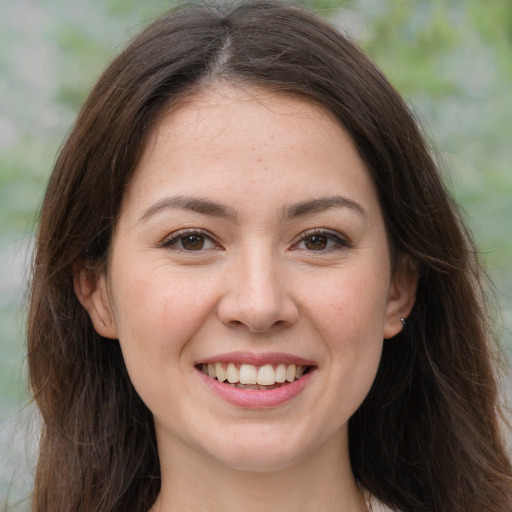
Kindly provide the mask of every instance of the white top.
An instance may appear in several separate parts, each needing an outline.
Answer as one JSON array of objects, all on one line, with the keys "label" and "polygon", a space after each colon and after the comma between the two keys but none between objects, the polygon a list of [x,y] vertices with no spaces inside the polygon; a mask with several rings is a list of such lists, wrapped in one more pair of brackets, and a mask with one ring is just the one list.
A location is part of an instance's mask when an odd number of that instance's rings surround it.
[{"label": "white top", "polygon": [[392,512],[392,510],[388,507],[374,499],[370,503],[370,511],[373,512]]},{"label": "white top", "polygon": [[368,493],[365,493],[365,496],[368,507],[370,512],[393,512],[391,509],[383,504],[373,496]]}]

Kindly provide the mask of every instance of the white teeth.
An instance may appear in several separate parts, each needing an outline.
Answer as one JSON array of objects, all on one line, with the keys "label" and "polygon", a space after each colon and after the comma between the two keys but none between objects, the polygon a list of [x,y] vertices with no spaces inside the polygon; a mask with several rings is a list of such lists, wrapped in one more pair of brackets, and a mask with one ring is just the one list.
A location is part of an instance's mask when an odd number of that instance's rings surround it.
[{"label": "white teeth", "polygon": [[296,376],[296,365],[292,364],[287,367],[286,378],[286,379],[288,382],[292,382],[295,380]]},{"label": "white teeth", "polygon": [[233,363],[228,363],[226,373],[227,379],[229,383],[238,383],[239,381],[239,371],[235,364]]},{"label": "white teeth", "polygon": [[215,365],[217,379],[219,382],[223,382],[227,380],[227,377],[226,372],[220,362],[216,362]]},{"label": "white teeth", "polygon": [[257,375],[257,385],[274,385],[276,381],[276,374],[274,368],[269,364],[261,366],[258,370]]},{"label": "white teeth", "polygon": [[281,364],[277,365],[275,373],[276,373],[276,379],[275,377],[276,382],[280,383],[284,383],[286,380],[286,365],[284,364]]},{"label": "white teeth", "polygon": [[242,364],[240,367],[239,376],[239,380],[240,384],[250,385],[259,384],[259,379],[257,380],[257,371],[255,366],[247,364]]},{"label": "white teeth", "polygon": [[202,372],[214,379],[216,378],[219,382],[225,382],[226,380],[231,384],[238,384],[242,387],[253,389],[269,389],[266,387],[287,382],[293,382],[302,377],[307,367],[293,364],[288,365],[281,363],[275,366],[270,364],[266,364],[261,366],[256,366],[249,364],[242,364],[238,367],[235,363],[227,363],[215,362],[201,365]]}]

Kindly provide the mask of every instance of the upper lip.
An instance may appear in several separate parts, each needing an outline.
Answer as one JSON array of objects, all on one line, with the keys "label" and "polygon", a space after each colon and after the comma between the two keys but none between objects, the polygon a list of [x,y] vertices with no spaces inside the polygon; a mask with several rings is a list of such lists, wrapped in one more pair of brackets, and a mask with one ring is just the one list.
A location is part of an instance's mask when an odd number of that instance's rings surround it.
[{"label": "upper lip", "polygon": [[287,364],[293,364],[303,366],[316,366],[315,362],[311,360],[287,353],[260,353],[258,354],[246,352],[230,352],[215,355],[198,360],[195,364],[204,364],[220,362],[223,363],[248,364],[256,366],[262,366],[268,364],[278,364],[282,363]]}]

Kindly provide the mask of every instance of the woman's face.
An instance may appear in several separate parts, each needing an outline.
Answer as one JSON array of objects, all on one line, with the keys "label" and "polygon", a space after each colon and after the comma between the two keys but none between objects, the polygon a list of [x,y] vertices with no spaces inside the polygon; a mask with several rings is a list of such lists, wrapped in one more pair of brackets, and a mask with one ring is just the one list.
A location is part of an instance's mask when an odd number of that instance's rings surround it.
[{"label": "woman's face", "polygon": [[394,336],[401,329],[400,316],[406,315],[412,299],[411,282],[403,272],[392,275],[386,229],[373,184],[348,135],[326,111],[303,100],[260,90],[220,87],[195,95],[166,113],[157,125],[125,197],[113,238],[107,272],[95,283],[88,308],[100,334],[119,339],[131,382],[154,415],[160,452],[197,454],[233,468],[276,469],[287,467],[321,453],[328,457],[333,447],[346,449],[347,423],[371,387],[380,359],[383,339]]}]

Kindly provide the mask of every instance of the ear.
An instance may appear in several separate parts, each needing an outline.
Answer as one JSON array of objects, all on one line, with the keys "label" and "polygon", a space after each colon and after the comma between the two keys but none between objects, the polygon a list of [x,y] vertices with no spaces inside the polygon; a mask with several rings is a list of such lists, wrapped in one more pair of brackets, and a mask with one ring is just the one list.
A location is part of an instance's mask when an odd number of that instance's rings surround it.
[{"label": "ear", "polygon": [[74,290],[77,297],[81,304],[87,311],[91,319],[94,328],[98,334],[104,337],[114,339],[118,339],[118,332],[107,291],[105,272],[103,271],[89,269],[84,266],[83,261],[77,261],[73,268]]},{"label": "ear", "polygon": [[391,338],[398,334],[404,327],[404,325],[401,319],[407,319],[414,305],[418,280],[418,275],[416,265],[412,258],[408,255],[402,255],[398,260],[396,267],[393,274],[390,286],[386,308],[384,327],[384,338],[387,339]]}]

